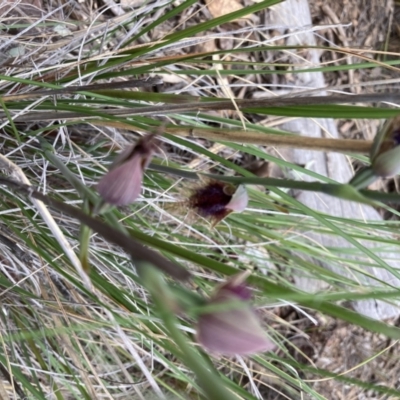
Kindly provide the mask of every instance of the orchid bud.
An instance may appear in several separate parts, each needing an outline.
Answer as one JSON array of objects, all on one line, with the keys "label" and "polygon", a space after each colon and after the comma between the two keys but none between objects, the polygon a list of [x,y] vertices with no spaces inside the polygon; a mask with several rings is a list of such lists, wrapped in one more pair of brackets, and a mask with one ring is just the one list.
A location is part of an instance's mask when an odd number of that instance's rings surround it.
[{"label": "orchid bud", "polygon": [[214,226],[233,212],[241,212],[248,206],[248,196],[246,188],[242,185],[236,187],[230,184],[214,180],[207,180],[204,184],[194,189],[191,194],[188,201],[189,207],[196,211],[200,216],[211,219]]},{"label": "orchid bud", "polygon": [[400,173],[400,147],[397,147],[384,153],[377,157],[377,159],[373,162],[372,166],[374,171],[378,176],[387,178],[392,177]]},{"label": "orchid bud", "polygon": [[134,202],[140,194],[142,185],[143,176],[144,172],[151,160],[158,144],[158,140],[153,133],[140,139],[135,145],[131,146],[119,155],[111,167],[109,172],[101,179],[97,187],[97,191],[106,202],[118,206],[122,206],[130,204]]},{"label": "orchid bud", "polygon": [[374,141],[370,156],[372,168],[376,175],[382,177],[391,177],[398,174],[400,170],[400,117],[395,117],[384,124],[382,128],[378,133]]},{"label": "orchid bud", "polygon": [[271,351],[275,346],[268,338],[262,328],[259,320],[256,314],[248,302],[251,298],[251,290],[242,282],[245,278],[243,274],[239,274],[230,278],[229,280],[220,286],[210,300],[207,307],[210,311],[206,311],[199,316],[197,328],[197,341],[205,348],[211,352],[223,355],[249,355],[266,351]]}]

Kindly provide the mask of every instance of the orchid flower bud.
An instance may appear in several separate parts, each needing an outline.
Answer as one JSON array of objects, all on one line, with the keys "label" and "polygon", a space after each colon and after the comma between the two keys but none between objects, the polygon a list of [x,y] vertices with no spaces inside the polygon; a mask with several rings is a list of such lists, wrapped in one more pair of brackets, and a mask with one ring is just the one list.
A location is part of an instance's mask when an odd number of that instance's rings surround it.
[{"label": "orchid flower bud", "polygon": [[119,155],[111,167],[109,172],[101,179],[97,186],[97,190],[103,199],[109,203],[118,206],[123,206],[133,203],[138,197],[141,191],[143,176],[144,172],[151,160],[158,144],[158,140],[153,133],[140,139],[135,145],[131,146]]},{"label": "orchid flower bud", "polygon": [[245,278],[244,274],[240,274],[232,277],[218,288],[209,301],[207,308],[210,310],[200,314],[197,327],[197,341],[210,352],[228,356],[233,355],[249,355],[266,351],[271,351],[275,346],[272,341],[268,338],[262,328],[259,320],[256,314],[248,302],[251,298],[251,291],[243,282]]},{"label": "orchid flower bud", "polygon": [[376,175],[382,177],[391,177],[397,175],[400,171],[400,117],[395,117],[384,124],[382,128],[378,133],[374,141],[370,156],[372,168]]},{"label": "orchid flower bud", "polygon": [[211,219],[214,226],[233,212],[242,212],[248,206],[248,196],[246,188],[242,185],[236,187],[230,184],[214,180],[208,180],[200,186],[194,189],[191,194],[188,201],[189,207],[196,211],[200,216]]},{"label": "orchid flower bud", "polygon": [[389,178],[394,176],[400,173],[400,147],[396,147],[378,156],[374,163],[372,164],[374,172],[379,176]]}]

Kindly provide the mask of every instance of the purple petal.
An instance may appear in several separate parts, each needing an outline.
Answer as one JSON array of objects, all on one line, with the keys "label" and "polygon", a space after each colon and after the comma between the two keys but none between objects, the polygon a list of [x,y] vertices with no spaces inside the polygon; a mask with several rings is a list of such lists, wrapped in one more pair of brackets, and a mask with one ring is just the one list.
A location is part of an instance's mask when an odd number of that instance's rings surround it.
[{"label": "purple petal", "polygon": [[119,153],[114,160],[110,167],[110,170],[114,169],[120,166],[130,159],[135,153],[136,144],[129,146]]},{"label": "purple petal", "polygon": [[215,298],[219,299],[228,295],[231,297],[234,296],[238,298],[239,300],[248,301],[251,299],[252,293],[249,287],[242,283],[243,284],[237,284],[235,285],[228,282],[228,283],[223,285],[218,291],[215,295]]},{"label": "purple petal", "polygon": [[244,211],[248,204],[248,194],[246,188],[242,185],[240,185],[235,192],[232,197],[228,204],[226,206],[227,209],[237,212],[241,212]]},{"label": "purple petal", "polygon": [[153,155],[157,149],[159,145],[159,141],[154,133],[150,133],[142,137],[134,144],[128,147],[118,154],[111,166],[110,169],[111,170],[123,164],[128,161],[133,157],[139,155],[143,158],[143,170],[147,167],[150,162]]},{"label": "purple petal", "polygon": [[252,309],[248,308],[232,310],[227,311],[203,314],[199,318],[198,324],[197,339],[199,343],[211,352],[228,356],[233,355],[249,355],[273,350],[275,346],[268,338],[265,334],[259,323],[258,319]]},{"label": "purple petal", "polygon": [[249,271],[243,271],[231,276],[222,284],[217,288],[213,297],[211,301],[215,302],[228,301],[232,300],[232,296],[236,296],[239,300],[248,301],[251,299],[252,293],[249,287],[245,283],[245,281],[249,275]]},{"label": "purple petal", "polygon": [[130,160],[111,170],[101,179],[96,189],[106,202],[114,205],[121,206],[127,205],[133,203],[140,194],[141,190],[143,175],[143,158],[141,154],[134,154]]},{"label": "purple petal", "polygon": [[155,133],[151,133],[141,138],[134,146],[130,146],[119,155],[114,162],[110,170],[100,181],[97,187],[98,191],[105,201],[111,204],[119,206],[127,205],[133,203],[137,198],[140,195],[144,171],[150,162],[153,155],[159,143]]}]

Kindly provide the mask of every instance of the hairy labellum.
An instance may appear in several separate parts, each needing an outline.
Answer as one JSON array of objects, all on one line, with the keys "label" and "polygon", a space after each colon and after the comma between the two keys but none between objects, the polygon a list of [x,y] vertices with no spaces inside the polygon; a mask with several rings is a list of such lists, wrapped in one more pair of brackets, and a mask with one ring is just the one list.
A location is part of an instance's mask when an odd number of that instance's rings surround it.
[{"label": "hairy labellum", "polygon": [[194,189],[189,199],[189,206],[196,211],[199,215],[213,220],[215,224],[219,222],[232,212],[240,212],[244,210],[248,203],[248,197],[246,189],[242,186],[236,187],[230,184],[214,180],[210,180],[203,185]]}]

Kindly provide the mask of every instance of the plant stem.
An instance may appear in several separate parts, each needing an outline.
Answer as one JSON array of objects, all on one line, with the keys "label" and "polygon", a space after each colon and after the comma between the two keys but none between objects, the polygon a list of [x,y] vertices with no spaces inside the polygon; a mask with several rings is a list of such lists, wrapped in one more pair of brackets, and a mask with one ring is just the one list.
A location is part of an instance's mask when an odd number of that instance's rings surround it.
[{"label": "plant stem", "polygon": [[[183,127],[167,127],[163,131],[172,135],[184,137],[199,138],[210,140],[222,141],[279,147],[305,149],[319,151],[345,153],[369,154],[374,141],[364,140],[338,139],[320,138],[301,136],[297,134],[290,135],[265,133],[254,131],[235,130],[231,129],[205,128],[194,128],[182,126]],[[121,121],[103,120],[91,120],[90,122],[94,125],[112,127],[133,130],[132,125]]]},{"label": "plant stem", "polygon": [[[97,117],[100,113],[104,116],[141,116],[162,115],[187,112],[196,112],[208,110],[235,110],[238,106],[242,111],[251,112],[256,112],[257,108],[273,107],[300,106],[339,104],[390,102],[396,103],[400,101],[400,93],[379,93],[377,94],[343,95],[299,97],[278,97],[262,99],[237,99],[233,103],[231,99],[223,99],[215,101],[198,101],[198,97],[194,97],[194,102],[187,101],[187,104],[171,104],[143,106],[119,109],[92,109],[82,110],[78,112],[74,111],[60,111],[48,110],[41,112],[27,112],[23,115],[18,116],[14,118],[14,122],[23,122],[42,121],[58,119],[68,120],[73,119],[79,119]],[[4,112],[0,112],[0,120],[8,117]],[[391,111],[396,115],[400,115],[400,110],[386,110]]]},{"label": "plant stem", "polygon": [[166,128],[165,132],[173,135],[224,141],[232,142],[245,143],[268,146],[295,148],[331,152],[368,154],[372,146],[373,141],[363,140],[337,139],[319,138],[296,135],[268,134],[255,131],[251,131],[219,129],[196,128],[184,127],[179,127],[175,128]]},{"label": "plant stem", "polygon": [[160,317],[163,321],[164,325],[175,344],[179,349],[184,362],[195,374],[201,386],[209,400],[231,400],[234,396],[226,387],[217,370],[211,365],[206,363],[203,357],[193,346],[189,344],[188,340],[178,328],[176,318],[169,306],[176,301],[159,272],[153,266],[146,263],[142,263],[139,274],[146,288],[151,294],[157,310]]}]

